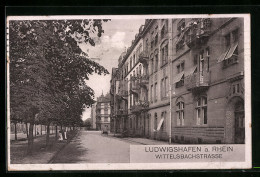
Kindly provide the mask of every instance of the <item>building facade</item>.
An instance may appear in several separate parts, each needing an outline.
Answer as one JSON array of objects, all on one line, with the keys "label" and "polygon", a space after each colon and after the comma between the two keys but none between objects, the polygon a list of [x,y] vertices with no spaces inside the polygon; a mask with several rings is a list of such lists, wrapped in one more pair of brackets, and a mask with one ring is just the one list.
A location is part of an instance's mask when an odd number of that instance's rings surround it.
[{"label": "building facade", "polygon": [[108,94],[107,93],[104,97],[103,92],[101,96],[97,98],[96,107],[96,129],[99,130],[103,131],[105,130],[110,131],[110,99],[110,95]]},{"label": "building facade", "polygon": [[114,99],[114,114],[118,120],[115,127],[116,132],[123,133],[127,136],[136,136],[149,138],[159,140],[170,140],[177,143],[244,143],[245,139],[244,115],[244,46],[243,19],[237,18],[189,18],[182,19],[178,18],[176,19],[154,19],[146,20],[144,25],[140,27],[139,32],[126,52],[120,56],[118,67],[111,80],[117,80],[114,85],[118,86],[110,93],[119,99]]},{"label": "building facade", "polygon": [[172,132],[174,141],[182,143],[244,143],[245,139],[244,116],[244,48],[243,19],[235,18],[218,18],[214,19],[207,18],[203,19],[176,19],[173,23],[173,33],[176,34],[173,47],[174,54],[172,62],[172,75],[174,76],[172,84]]}]

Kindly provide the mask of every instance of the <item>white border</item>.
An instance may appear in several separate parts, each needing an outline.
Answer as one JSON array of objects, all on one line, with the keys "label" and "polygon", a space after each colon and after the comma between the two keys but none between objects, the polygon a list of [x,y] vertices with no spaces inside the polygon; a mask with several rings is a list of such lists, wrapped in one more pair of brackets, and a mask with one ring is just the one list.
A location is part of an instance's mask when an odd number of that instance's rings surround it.
[{"label": "white border", "polygon": [[[97,163],[75,164],[10,164],[10,141],[7,141],[8,149],[7,153],[8,157],[8,171],[31,171],[40,170],[44,171],[55,170],[160,170],[195,169],[247,169],[252,168],[252,151],[251,112],[251,47],[250,18],[250,14],[211,14],[209,18],[220,18],[237,17],[244,18],[244,67],[245,75],[244,73],[245,89],[245,127],[246,131],[245,142],[245,162],[205,162],[201,163],[197,162],[183,163]],[[202,15],[196,14],[192,15],[91,15],[69,16],[7,16],[7,26],[9,25],[8,20],[43,20],[66,19],[87,19],[85,18],[94,19],[143,19],[147,18],[151,19],[170,18],[196,18],[209,17],[209,15],[205,14]],[[7,140],[11,139],[10,138],[10,118],[9,120],[10,112],[10,97],[9,92],[7,92],[7,126],[8,124],[7,131],[8,131]],[[8,91],[10,87],[9,82],[9,77],[7,79],[7,87]],[[9,67],[7,62],[7,76],[9,76]],[[7,55],[8,58],[8,52]]]}]

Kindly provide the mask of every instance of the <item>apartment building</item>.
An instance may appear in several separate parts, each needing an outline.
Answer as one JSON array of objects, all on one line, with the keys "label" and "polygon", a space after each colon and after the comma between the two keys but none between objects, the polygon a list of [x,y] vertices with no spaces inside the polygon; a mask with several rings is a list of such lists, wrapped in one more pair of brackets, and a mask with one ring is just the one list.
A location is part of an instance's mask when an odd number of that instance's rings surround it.
[{"label": "apartment building", "polygon": [[99,130],[106,130],[110,131],[110,109],[110,95],[108,94],[107,93],[104,97],[103,92],[101,96],[97,98],[96,109],[96,129]]},{"label": "apartment building", "polygon": [[243,19],[235,18],[202,18],[198,19],[176,19],[173,23],[174,42],[173,49],[174,53],[171,72],[174,77],[172,83],[172,135],[174,142],[187,143],[244,143],[245,138],[244,119],[244,48]]},{"label": "apartment building", "polygon": [[[118,120],[116,130],[128,136],[137,136],[160,140],[170,140],[176,143],[244,143],[245,139],[244,116],[244,48],[243,19],[237,18],[177,18],[175,19],[147,19],[144,25],[140,27],[139,32],[124,55],[120,56],[116,77],[118,82],[117,86],[117,99],[114,100],[117,106],[115,109]],[[112,80],[116,76],[112,76]]]}]

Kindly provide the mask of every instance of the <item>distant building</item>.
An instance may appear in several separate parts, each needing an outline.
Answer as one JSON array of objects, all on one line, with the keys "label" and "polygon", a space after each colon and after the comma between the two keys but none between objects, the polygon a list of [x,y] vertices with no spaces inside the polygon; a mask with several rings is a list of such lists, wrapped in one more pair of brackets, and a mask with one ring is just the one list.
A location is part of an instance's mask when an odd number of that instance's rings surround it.
[{"label": "distant building", "polygon": [[91,127],[92,129],[96,129],[96,104],[95,102],[92,106],[91,111]]},{"label": "distant building", "polygon": [[106,130],[110,131],[110,95],[108,94],[107,93],[104,97],[103,92],[101,96],[97,98],[96,109],[96,129],[99,130]]}]

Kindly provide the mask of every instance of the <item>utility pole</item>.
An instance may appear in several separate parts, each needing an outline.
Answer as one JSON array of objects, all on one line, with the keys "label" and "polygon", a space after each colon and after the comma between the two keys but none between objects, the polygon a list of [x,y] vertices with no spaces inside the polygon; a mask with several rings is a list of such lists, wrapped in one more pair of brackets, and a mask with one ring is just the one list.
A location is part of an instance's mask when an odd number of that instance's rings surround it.
[{"label": "utility pole", "polygon": [[[170,58],[168,55],[168,59],[169,75],[169,86],[168,84],[170,95],[169,93],[170,97],[170,107],[169,122],[170,122],[169,125],[169,144],[171,144],[172,136],[172,83],[171,85],[172,79],[172,69],[171,64],[173,55],[172,52],[174,50],[169,50],[167,50],[171,52]],[[173,36],[173,30],[172,28],[169,30],[166,31],[170,31],[170,35],[169,44],[172,45],[172,46],[169,46],[169,49],[171,48],[173,49],[172,40]],[[169,20],[168,23],[170,22],[170,24],[168,24],[168,26],[172,26],[172,21]]]}]

